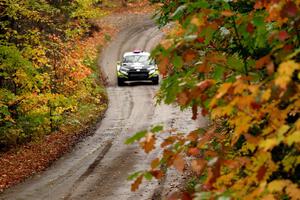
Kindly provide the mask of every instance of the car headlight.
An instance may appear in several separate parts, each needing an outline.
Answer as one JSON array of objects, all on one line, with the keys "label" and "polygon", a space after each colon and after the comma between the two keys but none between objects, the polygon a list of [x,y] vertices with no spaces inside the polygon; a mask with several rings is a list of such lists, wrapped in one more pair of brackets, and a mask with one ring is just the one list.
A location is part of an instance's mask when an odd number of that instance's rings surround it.
[{"label": "car headlight", "polygon": [[149,74],[153,74],[157,71],[154,69],[150,71],[149,70]]},{"label": "car headlight", "polygon": [[151,66],[148,68],[148,72],[149,70],[150,72],[154,70],[157,70],[158,69],[157,66]]},{"label": "car headlight", "polygon": [[128,75],[128,72],[122,69],[120,69],[119,72],[125,75]]}]

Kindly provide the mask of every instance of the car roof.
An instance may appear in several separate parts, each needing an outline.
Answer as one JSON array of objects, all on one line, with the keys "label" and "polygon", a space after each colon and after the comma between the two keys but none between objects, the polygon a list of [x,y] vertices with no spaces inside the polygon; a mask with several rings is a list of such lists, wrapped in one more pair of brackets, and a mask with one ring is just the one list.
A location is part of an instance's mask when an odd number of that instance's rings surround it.
[{"label": "car roof", "polygon": [[135,51],[131,52],[128,52],[124,53],[123,57],[134,55],[143,55],[150,56],[150,53],[149,52],[139,51]]}]

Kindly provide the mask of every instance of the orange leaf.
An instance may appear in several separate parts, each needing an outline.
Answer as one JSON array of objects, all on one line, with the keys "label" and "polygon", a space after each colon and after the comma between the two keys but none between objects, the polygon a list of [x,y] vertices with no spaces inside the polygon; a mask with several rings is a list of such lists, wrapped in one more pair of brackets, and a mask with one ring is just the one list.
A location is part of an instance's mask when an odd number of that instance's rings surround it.
[{"label": "orange leaf", "polygon": [[193,160],[191,163],[192,170],[198,175],[201,175],[205,168],[207,164],[207,161],[203,159],[199,159],[197,160]]},{"label": "orange leaf", "polygon": [[166,138],[162,144],[161,143],[161,147],[164,147],[172,144],[176,141],[176,137],[175,136],[171,136],[167,138]]},{"label": "orange leaf", "polygon": [[182,156],[178,154],[178,156],[177,154],[174,160],[173,165],[179,172],[183,172],[185,166],[185,162]]},{"label": "orange leaf", "polygon": [[179,105],[183,106],[187,105],[190,100],[188,91],[183,91],[185,92],[182,92],[177,95],[177,101],[179,104]]},{"label": "orange leaf", "polygon": [[151,176],[153,176],[157,179],[161,179],[164,175],[164,173],[160,170],[153,170],[149,172],[153,175]]},{"label": "orange leaf", "polygon": [[232,160],[222,160],[222,163],[228,167],[232,169],[235,169],[239,167],[240,163],[238,161]]},{"label": "orange leaf", "polygon": [[159,158],[155,158],[157,159],[152,160],[151,164],[151,168],[154,169],[158,167],[160,163],[160,159]]},{"label": "orange leaf", "polygon": [[258,144],[258,143],[260,140],[259,139],[255,137],[250,134],[247,133],[243,135],[245,136],[245,137],[248,142],[254,144]]},{"label": "orange leaf", "polygon": [[187,51],[183,53],[183,58],[185,62],[189,62],[194,60],[195,59],[197,54],[192,50],[187,50]]},{"label": "orange leaf", "polygon": [[223,84],[222,84],[218,90],[216,97],[218,99],[224,96],[230,88],[232,85],[232,83],[225,83]]},{"label": "orange leaf", "polygon": [[291,199],[299,200],[300,198],[300,196],[299,198],[300,191],[299,187],[295,184],[290,184],[292,185],[289,185],[286,189],[287,194],[291,197]]},{"label": "orange leaf", "polygon": [[141,148],[142,147],[146,153],[148,153],[154,149],[155,147],[155,143],[156,139],[155,137],[152,133],[148,133],[146,139],[142,142],[140,144]]},{"label": "orange leaf", "polygon": [[234,15],[234,13],[233,12],[229,10],[224,10],[226,11],[222,11],[221,13],[223,16],[230,17]]},{"label": "orange leaf", "polygon": [[166,200],[190,200],[194,199],[190,196],[191,195],[185,192],[184,193],[176,191],[177,192],[173,192],[167,196]]},{"label": "orange leaf", "polygon": [[195,148],[189,148],[188,150],[188,154],[194,156],[196,156],[200,154],[200,152],[198,148],[194,147]]},{"label": "orange leaf", "polygon": [[270,55],[265,55],[267,56],[262,57],[256,61],[256,68],[259,69],[260,69],[266,65],[271,62],[271,60]]},{"label": "orange leaf", "polygon": [[140,175],[134,182],[131,186],[131,191],[133,191],[133,192],[137,190],[138,189],[140,184],[141,184],[143,179],[143,175]]},{"label": "orange leaf", "polygon": [[191,132],[187,135],[187,139],[190,141],[196,141],[199,137],[198,132],[197,131],[193,131]]},{"label": "orange leaf", "polygon": [[164,57],[160,56],[158,60],[158,68],[160,73],[164,76],[167,74],[168,70],[169,59],[166,57]]}]

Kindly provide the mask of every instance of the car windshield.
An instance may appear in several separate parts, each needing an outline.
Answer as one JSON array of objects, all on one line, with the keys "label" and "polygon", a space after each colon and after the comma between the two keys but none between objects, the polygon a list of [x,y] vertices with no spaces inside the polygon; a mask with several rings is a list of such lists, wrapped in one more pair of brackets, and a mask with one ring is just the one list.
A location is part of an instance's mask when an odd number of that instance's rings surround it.
[{"label": "car windshield", "polygon": [[150,60],[148,55],[127,55],[129,56],[125,56],[123,59],[123,63],[137,63],[150,64],[151,62],[151,60]]}]

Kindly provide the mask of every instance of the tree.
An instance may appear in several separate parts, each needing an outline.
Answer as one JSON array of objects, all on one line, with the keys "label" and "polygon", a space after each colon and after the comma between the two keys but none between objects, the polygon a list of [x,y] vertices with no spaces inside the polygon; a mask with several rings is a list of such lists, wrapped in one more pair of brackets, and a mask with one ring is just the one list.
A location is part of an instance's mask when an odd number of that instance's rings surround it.
[{"label": "tree", "polygon": [[[151,54],[156,57],[161,74],[165,77],[161,86],[157,99],[168,104],[176,102],[182,108],[191,108],[193,112],[192,118],[196,119],[200,111],[202,115],[207,115],[213,123],[211,127],[204,129],[198,129],[186,135],[171,133],[160,146],[165,149],[162,155],[153,161],[150,170],[135,174],[138,178],[133,185],[136,190],[143,177],[153,176],[159,178],[165,173],[164,168],[173,166],[180,171],[184,170],[186,162],[190,161],[189,167],[195,174],[195,179],[198,186],[194,191],[193,197],[200,199],[234,198],[239,199],[273,199],[277,198],[296,199],[299,192],[299,183],[300,121],[299,116],[300,110],[300,54],[299,19],[300,6],[298,1],[273,0],[275,1],[211,1],[207,0],[193,1],[167,1],[161,0],[162,5],[159,15],[159,24],[163,25],[171,21],[175,21],[175,26],[161,43]],[[131,138],[126,142],[140,141],[143,148],[149,152],[149,143],[153,148],[156,135],[156,131],[150,130]]]}]

